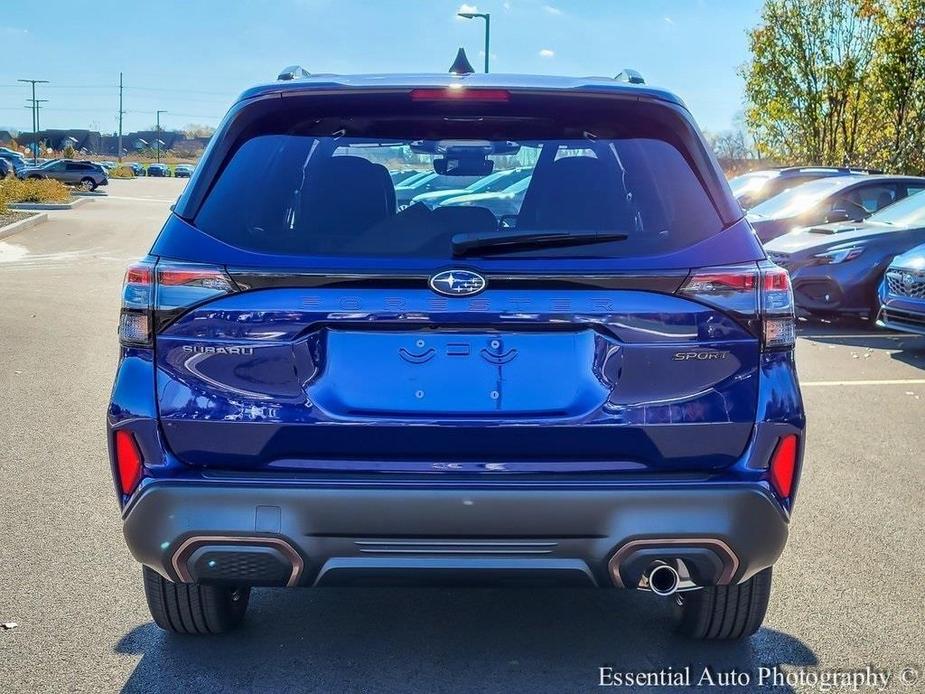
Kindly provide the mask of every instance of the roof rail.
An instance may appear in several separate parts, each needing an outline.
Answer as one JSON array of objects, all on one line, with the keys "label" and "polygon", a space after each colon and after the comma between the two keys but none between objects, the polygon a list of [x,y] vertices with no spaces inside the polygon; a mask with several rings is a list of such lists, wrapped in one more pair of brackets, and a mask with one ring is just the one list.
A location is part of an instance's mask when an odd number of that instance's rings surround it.
[{"label": "roof rail", "polygon": [[848,174],[854,173],[873,174],[882,174],[883,170],[860,167],[855,167],[819,166],[808,165],[806,166],[788,166],[774,167],[781,172],[798,172],[827,171]]},{"label": "roof rail", "polygon": [[312,75],[306,70],[298,65],[292,65],[283,69],[277,76],[277,80],[286,81],[302,78],[310,77]]},{"label": "roof rail", "polygon": [[615,80],[632,84],[645,84],[645,80],[639,71],[630,68],[626,68],[616,75]]}]

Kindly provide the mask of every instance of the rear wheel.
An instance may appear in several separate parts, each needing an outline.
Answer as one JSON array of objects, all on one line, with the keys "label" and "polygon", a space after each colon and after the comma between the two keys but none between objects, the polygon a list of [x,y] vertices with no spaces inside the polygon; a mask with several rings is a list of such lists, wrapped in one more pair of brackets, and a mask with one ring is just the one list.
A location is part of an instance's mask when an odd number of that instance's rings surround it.
[{"label": "rear wheel", "polygon": [[242,621],[249,601],[250,587],[227,587],[210,585],[173,583],[145,565],[143,569],[144,587],[150,612],[156,624],[166,631],[182,634],[216,634],[232,630]]},{"label": "rear wheel", "polygon": [[736,640],[750,636],[760,628],[767,609],[771,588],[772,570],[770,566],[743,583],[736,585],[708,587],[680,594],[681,610],[680,632],[688,637],[704,640]]},{"label": "rear wheel", "polygon": [[87,177],[80,181],[80,187],[82,191],[88,192],[93,191],[97,187],[95,182],[91,178]]}]

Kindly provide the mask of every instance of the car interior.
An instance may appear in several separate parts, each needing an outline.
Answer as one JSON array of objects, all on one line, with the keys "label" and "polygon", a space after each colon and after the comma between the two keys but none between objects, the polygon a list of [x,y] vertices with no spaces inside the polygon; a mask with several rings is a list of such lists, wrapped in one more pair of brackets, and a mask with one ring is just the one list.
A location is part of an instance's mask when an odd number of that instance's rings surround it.
[{"label": "car interior", "polygon": [[[454,236],[465,233],[568,232],[623,234],[629,243],[619,245],[650,252],[721,231],[722,225],[708,195],[680,152],[669,143],[655,139],[510,141],[438,140],[375,141],[369,139],[270,135],[254,138],[242,145],[196,218],[196,225],[206,232],[220,227],[223,240],[238,246],[294,254],[451,257]],[[491,194],[475,200],[450,199],[431,209],[422,204],[398,205],[389,165],[409,158],[416,167],[430,167],[450,190],[505,169],[526,168],[530,174],[524,192]],[[544,249],[543,254],[594,255],[614,252],[613,241],[596,247]],[[266,184],[254,188],[252,175],[246,179],[235,170],[260,159]],[[224,202],[248,198],[247,214],[231,220],[224,211]]]}]

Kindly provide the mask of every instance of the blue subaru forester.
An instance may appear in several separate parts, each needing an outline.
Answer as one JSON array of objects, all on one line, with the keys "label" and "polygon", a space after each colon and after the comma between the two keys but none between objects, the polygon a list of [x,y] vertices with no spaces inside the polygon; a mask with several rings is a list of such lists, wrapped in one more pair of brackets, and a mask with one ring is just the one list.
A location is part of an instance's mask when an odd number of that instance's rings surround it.
[{"label": "blue subaru forester", "polygon": [[[233,105],[146,258],[126,271],[119,330],[122,350],[107,420],[111,463],[128,546],[143,568],[145,590],[154,621],[169,632],[220,633],[241,622],[252,586],[320,587],[381,584],[552,585],[649,590],[678,601],[681,632],[699,639],[738,639],[757,630],[770,595],[771,569],[785,545],[803,454],[804,416],[795,368],[793,304],[788,274],[769,262],[686,108],[675,96],[638,80],[464,74],[307,76],[296,70],[278,82],[249,89]],[[390,171],[427,168],[453,184],[524,166],[532,173],[513,215],[472,204],[397,207]]]}]

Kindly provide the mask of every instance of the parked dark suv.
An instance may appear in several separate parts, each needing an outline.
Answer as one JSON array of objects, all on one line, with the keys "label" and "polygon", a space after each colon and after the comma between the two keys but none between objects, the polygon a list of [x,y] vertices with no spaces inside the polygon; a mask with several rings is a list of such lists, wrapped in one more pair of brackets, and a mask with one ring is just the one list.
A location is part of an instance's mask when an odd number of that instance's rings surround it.
[{"label": "parked dark suv", "polygon": [[[310,76],[251,88],[234,104],[147,256],[126,272],[119,331],[122,349],[107,419],[111,461],[128,547],[142,565],[149,607],[156,623],[169,631],[202,634],[225,631],[242,620],[252,586],[316,587],[385,584],[566,585],[650,590],[680,603],[681,631],[696,638],[733,639],[753,633],[762,623],[770,592],[772,566],[784,549],[801,464],[804,416],[794,363],[793,306],[788,274],[768,261],[682,101],[667,91],[611,79],[472,75]],[[487,207],[411,205],[399,211],[387,166],[394,161],[424,162],[442,177],[484,177],[500,164],[532,168],[530,182],[515,212],[500,220]]]},{"label": "parked dark suv", "polygon": [[51,161],[36,167],[27,167],[21,170],[16,174],[22,179],[54,179],[66,184],[77,186],[86,191],[91,191],[100,186],[108,185],[108,176],[100,165],[87,161],[82,162],[64,159]]}]

